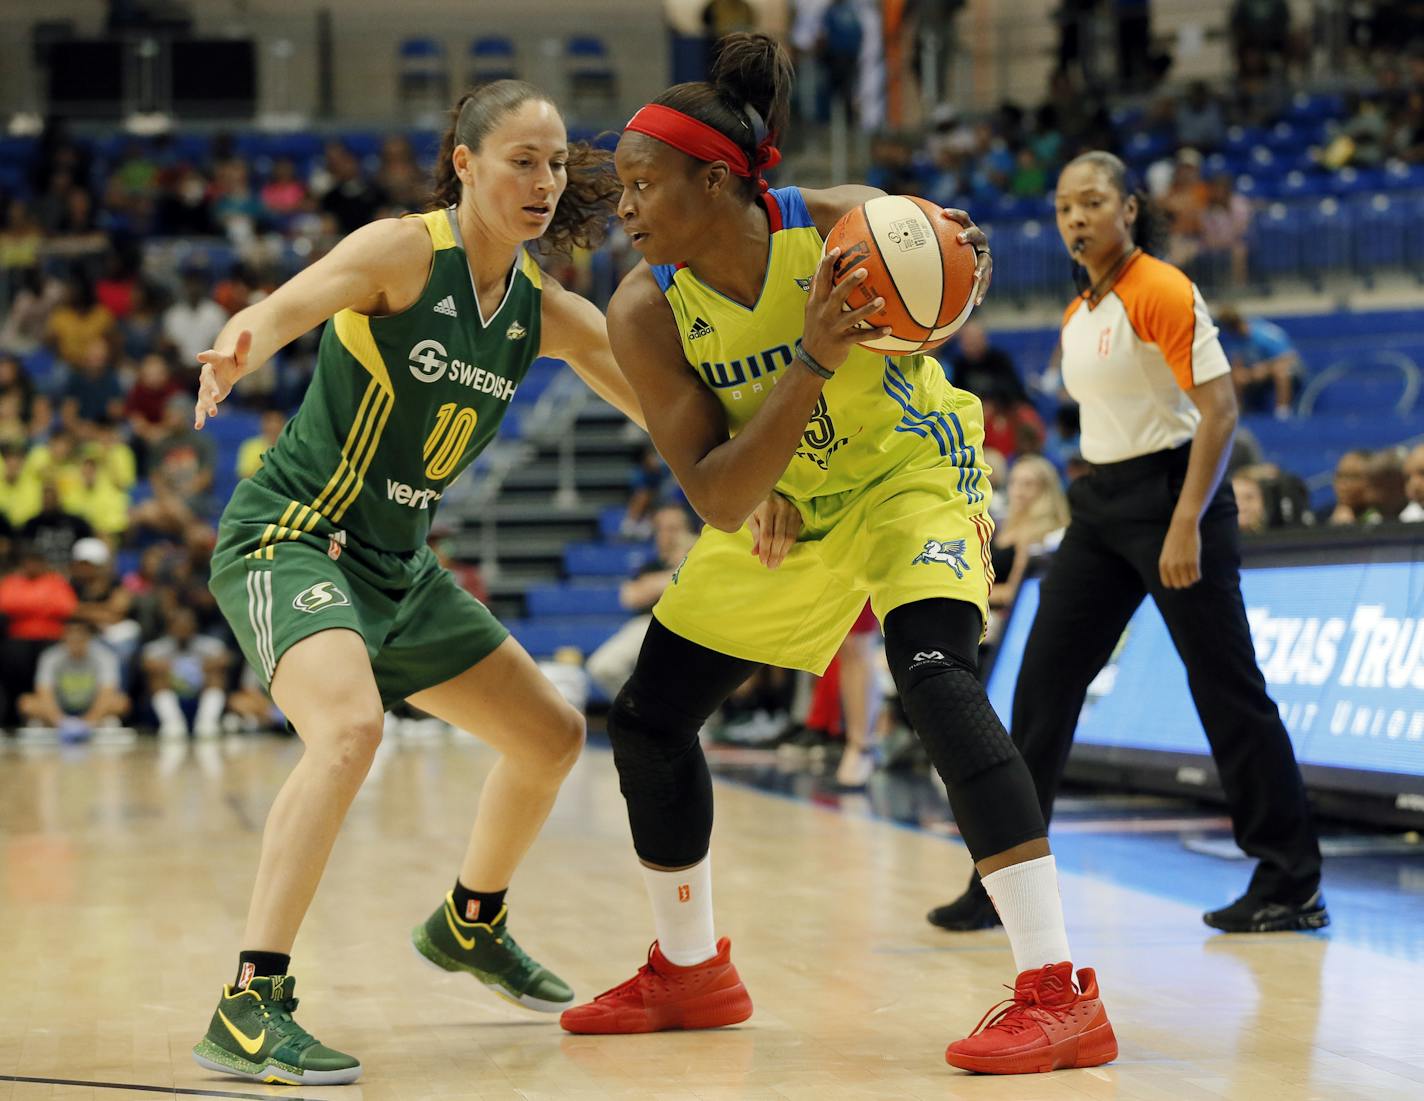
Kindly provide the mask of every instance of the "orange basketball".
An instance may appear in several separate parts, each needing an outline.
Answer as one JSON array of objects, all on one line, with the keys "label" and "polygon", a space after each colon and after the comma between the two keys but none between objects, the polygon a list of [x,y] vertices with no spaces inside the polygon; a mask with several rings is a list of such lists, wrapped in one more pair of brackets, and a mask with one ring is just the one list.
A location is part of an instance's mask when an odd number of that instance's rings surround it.
[{"label": "orange basketball", "polygon": [[943,343],[968,320],[972,310],[976,255],[972,246],[957,239],[962,227],[939,216],[939,206],[911,195],[874,197],[844,215],[832,228],[824,248],[841,248],[835,267],[836,282],[860,266],[868,270],[865,280],[849,294],[848,308],[858,308],[881,296],[885,306],[861,325],[867,328],[890,327],[891,335],[867,340],[861,346],[897,356],[931,349]]}]

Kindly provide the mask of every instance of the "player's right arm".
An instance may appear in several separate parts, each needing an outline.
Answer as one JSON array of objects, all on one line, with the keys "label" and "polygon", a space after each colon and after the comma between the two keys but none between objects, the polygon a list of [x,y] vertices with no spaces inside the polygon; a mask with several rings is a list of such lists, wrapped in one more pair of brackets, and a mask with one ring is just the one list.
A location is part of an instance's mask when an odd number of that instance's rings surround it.
[{"label": "player's right arm", "polygon": [[[791,460],[821,393],[824,380],[797,362],[790,364],[757,412],[736,436],[730,436],[722,406],[691,370],[681,344],[673,314],[650,269],[643,263],[622,282],[608,308],[609,336],[619,366],[637,393],[653,442],[677,478],[694,510],[707,522],[724,531],[736,532],[767,498]],[[844,310],[847,293],[862,278],[856,274],[831,287],[831,266],[837,253],[832,249],[816,273],[807,310],[806,347],[827,370],[838,368],[863,333],[854,325],[883,305],[878,300],[855,311]]]},{"label": "player's right arm", "polygon": [[385,219],[357,229],[334,247],[331,252],[290,279],[267,298],[238,312],[228,321],[209,350],[198,355],[202,368],[195,411],[195,428],[201,429],[239,378],[255,370],[287,343],[346,308],[374,316],[401,311],[418,298],[427,280],[434,249],[427,230],[418,219]]}]

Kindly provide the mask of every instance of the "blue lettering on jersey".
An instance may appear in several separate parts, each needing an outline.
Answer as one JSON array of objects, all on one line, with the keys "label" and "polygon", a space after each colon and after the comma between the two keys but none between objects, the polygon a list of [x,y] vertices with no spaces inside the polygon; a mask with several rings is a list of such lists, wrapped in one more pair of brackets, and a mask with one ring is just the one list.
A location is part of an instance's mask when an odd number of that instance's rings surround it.
[{"label": "blue lettering on jersey", "polygon": [[754,379],[769,375],[790,364],[793,358],[793,353],[790,347],[784,344],[755,355],[722,363],[701,362],[699,369],[707,384],[714,389],[724,389],[740,385],[750,378]]}]

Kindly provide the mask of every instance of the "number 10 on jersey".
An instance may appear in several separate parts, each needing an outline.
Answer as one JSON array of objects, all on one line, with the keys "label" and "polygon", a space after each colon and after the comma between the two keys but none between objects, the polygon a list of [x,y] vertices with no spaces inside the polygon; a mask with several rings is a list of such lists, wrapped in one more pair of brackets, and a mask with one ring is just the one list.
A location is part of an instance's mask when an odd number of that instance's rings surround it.
[{"label": "number 10 on jersey", "polygon": [[435,425],[424,444],[423,457],[426,461],[425,476],[431,480],[441,480],[448,477],[456,468],[472,437],[478,418],[477,410],[470,407],[457,408],[456,402],[448,402],[438,407]]}]

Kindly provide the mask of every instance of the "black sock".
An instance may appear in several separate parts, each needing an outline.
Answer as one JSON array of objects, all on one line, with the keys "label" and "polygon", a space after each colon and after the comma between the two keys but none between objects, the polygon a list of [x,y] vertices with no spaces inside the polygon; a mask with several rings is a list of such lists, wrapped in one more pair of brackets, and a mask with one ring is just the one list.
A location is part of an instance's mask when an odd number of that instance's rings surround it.
[{"label": "black sock", "polygon": [[287,975],[290,964],[290,955],[272,952],[244,950],[240,952],[238,974],[233,987],[239,990],[245,990],[253,978],[280,976]]},{"label": "black sock", "polygon": [[485,893],[473,891],[466,887],[457,879],[453,892],[454,905],[457,917],[466,922],[493,922],[503,907],[507,889]]}]

